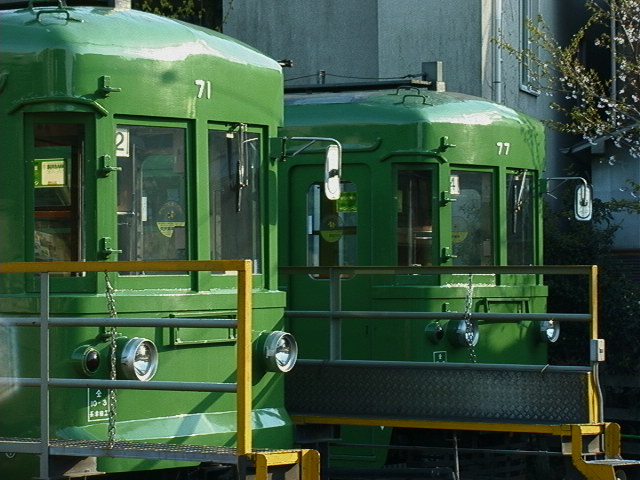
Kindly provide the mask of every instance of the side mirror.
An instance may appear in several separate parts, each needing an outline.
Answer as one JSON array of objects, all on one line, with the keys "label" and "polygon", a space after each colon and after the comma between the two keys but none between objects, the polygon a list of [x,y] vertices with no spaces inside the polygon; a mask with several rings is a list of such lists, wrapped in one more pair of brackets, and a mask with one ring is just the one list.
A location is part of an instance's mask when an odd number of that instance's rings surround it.
[{"label": "side mirror", "polygon": [[[287,158],[291,158],[305,151],[310,147],[317,142],[329,142],[329,146],[325,150],[324,180],[324,189],[326,198],[330,200],[338,200],[341,194],[340,187],[340,181],[342,158],[342,146],[338,140],[332,138],[322,137],[282,137],[282,150],[281,161],[286,161]],[[287,152],[286,145],[287,141],[306,141],[307,143],[290,154]]]},{"label": "side mirror", "polygon": [[574,202],[574,215],[576,220],[581,221],[587,221],[591,220],[593,207],[591,186],[585,184],[581,184],[576,187]]},{"label": "side mirror", "polygon": [[341,161],[341,150],[339,144],[331,144],[326,148],[325,163],[324,188],[326,198],[330,200],[339,200],[341,192],[340,185]]}]

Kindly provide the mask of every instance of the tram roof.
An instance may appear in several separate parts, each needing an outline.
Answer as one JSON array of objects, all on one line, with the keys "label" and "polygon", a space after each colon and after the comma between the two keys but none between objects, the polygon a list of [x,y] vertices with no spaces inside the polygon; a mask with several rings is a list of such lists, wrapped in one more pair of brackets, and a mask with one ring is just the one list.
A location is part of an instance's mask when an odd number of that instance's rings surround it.
[{"label": "tram roof", "polygon": [[[447,123],[477,125],[489,125],[497,122],[519,124],[528,123],[532,120],[528,116],[509,107],[478,97],[460,93],[434,91],[429,89],[430,82],[411,80],[399,80],[368,83],[338,84],[295,86],[285,88],[285,104],[289,110],[288,118],[295,123],[300,122],[304,124],[311,120],[303,117],[310,116],[311,108],[324,118],[322,123],[328,124],[333,122],[337,124],[358,123]],[[301,106],[306,113],[300,113],[300,118],[292,112]]]}]

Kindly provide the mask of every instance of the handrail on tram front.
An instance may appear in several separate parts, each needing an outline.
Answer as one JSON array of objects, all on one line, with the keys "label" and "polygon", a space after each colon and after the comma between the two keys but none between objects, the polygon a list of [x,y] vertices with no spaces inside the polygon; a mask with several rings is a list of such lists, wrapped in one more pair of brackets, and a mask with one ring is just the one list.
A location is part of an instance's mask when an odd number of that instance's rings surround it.
[{"label": "handrail on tram front", "polygon": [[[455,319],[466,318],[496,322],[516,322],[522,320],[542,321],[546,320],[582,322],[588,322],[590,342],[598,339],[598,265],[570,265],[542,266],[516,265],[514,266],[284,266],[279,268],[279,274],[321,276],[329,280],[329,310],[321,311],[287,310],[284,314],[290,318],[311,318],[328,317],[331,321],[330,328],[339,330],[339,320],[343,318],[390,318]],[[440,274],[460,275],[515,274],[588,276],[589,300],[589,312],[581,314],[551,313],[519,313],[516,318],[513,314],[463,312],[392,312],[370,311],[342,311],[342,301],[341,284],[356,275],[442,275]],[[340,336],[335,330],[331,335],[332,340]],[[332,358],[339,358],[339,353],[334,351],[337,357],[332,354]]]},{"label": "handrail on tram front", "polygon": [[[152,390],[175,390],[179,388],[186,391],[212,391],[237,393],[237,455],[249,455],[252,451],[251,410],[252,361],[251,348],[252,314],[252,262],[248,260],[222,260],[190,261],[179,261],[47,262],[24,262],[0,263],[0,273],[40,273],[40,322],[30,318],[28,323],[18,323],[13,319],[13,324],[40,325],[40,369],[41,377],[38,382],[28,382],[35,379],[13,379],[26,385],[41,385],[40,404],[41,436],[40,444],[41,452],[41,476],[49,471],[47,455],[50,437],[49,426],[49,387],[67,387],[82,388],[87,387],[116,389],[121,388]],[[107,272],[123,272],[127,271],[237,271],[237,339],[236,366],[237,372],[235,384],[201,382],[145,382],[122,380],[93,380],[49,379],[49,326],[64,326],[64,322],[49,321],[49,273]],[[105,325],[116,322],[123,325],[137,326],[149,319],[105,319]],[[214,321],[200,320],[194,327],[215,327]],[[158,319],[171,322],[177,326],[183,325],[185,319]],[[77,319],[76,325],[82,325],[83,319]],[[95,319],[84,319],[90,324]]]}]

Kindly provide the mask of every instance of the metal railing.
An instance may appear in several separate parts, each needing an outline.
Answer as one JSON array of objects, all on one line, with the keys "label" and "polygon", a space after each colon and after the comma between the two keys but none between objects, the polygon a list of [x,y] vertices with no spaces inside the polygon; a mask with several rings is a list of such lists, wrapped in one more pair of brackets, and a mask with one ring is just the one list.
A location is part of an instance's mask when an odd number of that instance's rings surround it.
[{"label": "metal railing", "polygon": [[[0,382],[14,382],[18,385],[40,387],[40,443],[3,442],[2,451],[40,454],[40,478],[49,478],[50,415],[49,388],[90,388],[186,391],[236,393],[237,417],[237,455],[249,455],[252,449],[251,408],[252,363],[251,346],[252,316],[252,262],[248,260],[221,261],[149,261],[145,262],[129,261],[101,262],[32,262],[0,263],[0,273],[35,273],[40,275],[40,318],[26,317],[2,318],[5,325],[22,326],[40,326],[40,378],[0,378]],[[118,380],[76,379],[50,378],[50,327],[75,326],[79,325],[104,327],[121,326],[135,327],[150,326],[172,326],[202,328],[237,328],[236,383]],[[50,318],[50,298],[49,285],[51,273],[106,272],[125,272],[130,271],[237,271],[237,319],[197,319],[175,318],[150,319],[136,318]]]},{"label": "metal railing", "polygon": [[[389,319],[394,318],[413,319],[458,320],[466,319],[499,323],[513,323],[525,320],[538,321],[551,320],[561,322],[583,322],[589,324],[589,339],[595,341],[598,337],[598,265],[581,266],[427,266],[413,267],[381,266],[285,267],[279,269],[280,274],[299,275],[312,275],[318,278],[329,279],[329,310],[289,310],[284,313],[288,318],[330,318],[330,360],[340,359],[341,327],[341,320],[351,318]],[[443,312],[387,311],[352,311],[342,310],[342,281],[348,281],[356,275],[463,275],[512,274],[588,276],[589,300],[589,313],[517,313]]]}]

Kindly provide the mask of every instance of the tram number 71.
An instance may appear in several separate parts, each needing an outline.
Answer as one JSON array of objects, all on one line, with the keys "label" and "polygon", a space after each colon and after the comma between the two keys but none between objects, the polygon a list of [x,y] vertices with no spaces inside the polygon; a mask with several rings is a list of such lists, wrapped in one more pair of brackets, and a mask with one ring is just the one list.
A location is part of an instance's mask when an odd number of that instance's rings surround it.
[{"label": "tram number 71", "polygon": [[197,96],[198,99],[204,98],[209,100],[211,97],[211,81],[198,79],[193,82],[198,87]]}]

